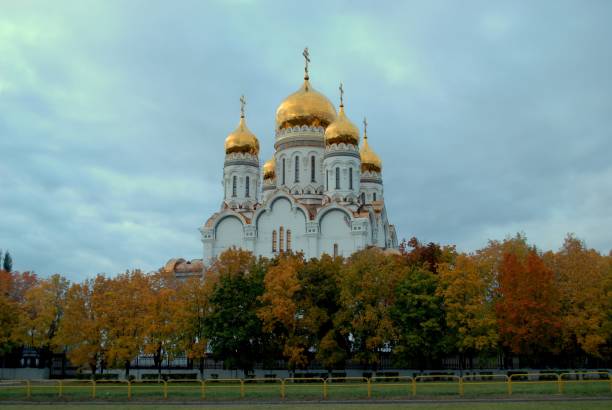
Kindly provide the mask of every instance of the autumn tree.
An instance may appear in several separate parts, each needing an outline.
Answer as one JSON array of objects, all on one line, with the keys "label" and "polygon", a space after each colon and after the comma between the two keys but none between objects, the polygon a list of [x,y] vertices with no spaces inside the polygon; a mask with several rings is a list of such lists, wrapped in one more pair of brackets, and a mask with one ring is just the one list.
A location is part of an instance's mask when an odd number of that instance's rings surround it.
[{"label": "autumn tree", "polygon": [[560,298],[564,348],[573,355],[580,350],[589,355],[600,358],[609,353],[608,344],[611,340],[610,325],[612,306],[612,272],[606,258],[593,249],[587,249],[584,243],[572,235],[568,235],[561,249],[556,253],[548,252],[544,257],[548,267],[554,271],[556,275]]},{"label": "autumn tree", "polygon": [[95,279],[73,284],[68,290],[66,294],[64,309],[64,314],[55,339],[55,344],[64,347],[67,352],[67,356],[71,363],[80,367],[88,367],[91,371],[92,377],[95,377],[99,362],[103,361],[104,351],[104,334],[100,317],[107,301],[103,301],[108,281],[103,275],[98,275]]},{"label": "autumn tree", "polygon": [[69,283],[67,279],[56,273],[49,278],[40,280],[25,291],[21,308],[18,329],[15,336],[20,343],[39,349],[43,361],[49,368],[52,364],[51,355],[54,347],[54,338],[58,330],[63,313],[65,298]]},{"label": "autumn tree", "polygon": [[136,358],[143,348],[146,328],[145,319],[147,312],[146,302],[150,284],[148,277],[139,270],[129,271],[107,280],[103,293],[94,295],[96,299],[101,298],[98,302],[100,307],[99,321],[104,337],[103,343],[105,351],[105,358],[110,365],[125,367],[125,377],[129,378],[131,361]]},{"label": "autumn tree", "polygon": [[494,350],[498,343],[498,332],[493,300],[492,298],[495,278],[491,269],[480,261],[477,255],[458,254],[454,263],[443,263],[438,266],[439,278],[439,285],[436,293],[443,298],[446,325],[454,341],[455,346],[462,356],[467,353],[471,360],[474,354]]},{"label": "autumn tree", "polygon": [[523,263],[514,253],[505,253],[500,268],[498,291],[498,298],[496,302],[496,310],[501,342],[513,353],[519,355],[541,355],[556,351],[556,342],[560,329],[558,292],[555,286],[553,273],[544,263],[536,251],[531,249]]},{"label": "autumn tree", "polygon": [[308,333],[303,328],[302,322],[304,318],[304,313],[300,311],[295,297],[296,293],[302,288],[298,278],[298,273],[303,267],[304,263],[302,254],[283,253],[277,259],[266,271],[264,279],[264,291],[260,298],[262,305],[256,313],[263,323],[263,330],[272,334],[275,339],[282,347],[284,356],[287,360],[290,369],[303,368],[309,363],[307,352],[309,347]]},{"label": "autumn tree", "polygon": [[4,270],[0,270],[0,356],[11,351],[14,345],[14,333],[18,325],[19,311],[19,305],[17,300],[12,295],[14,284],[13,276],[11,273]]},{"label": "autumn tree", "polygon": [[209,302],[209,311],[204,320],[204,328],[213,356],[216,360],[223,360],[225,368],[233,368],[242,369],[246,375],[253,370],[255,362],[265,356],[266,349],[272,344],[266,337],[262,329],[262,321],[256,314],[262,303],[259,297],[263,294],[264,287],[263,280],[267,267],[265,261],[255,259],[251,252],[231,248],[220,254],[217,260],[206,274],[218,276],[218,280],[211,295]]}]

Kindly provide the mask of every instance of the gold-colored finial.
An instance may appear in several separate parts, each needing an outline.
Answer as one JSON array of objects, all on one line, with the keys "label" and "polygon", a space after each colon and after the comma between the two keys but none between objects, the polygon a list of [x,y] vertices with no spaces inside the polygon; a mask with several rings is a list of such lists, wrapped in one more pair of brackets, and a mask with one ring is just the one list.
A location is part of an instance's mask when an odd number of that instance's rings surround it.
[{"label": "gold-colored finial", "polygon": [[343,97],[344,91],[342,81],[339,86],[340,96],[340,107],[343,107]]},{"label": "gold-colored finial", "polygon": [[308,65],[310,62],[309,52],[308,47],[305,47],[304,52],[303,50],[303,55],[305,59],[305,74],[304,79],[307,80],[309,79],[308,69]]},{"label": "gold-colored finial", "polygon": [[367,119],[365,116],[363,120],[364,132],[364,139],[367,139],[367,128],[368,122],[367,124]]},{"label": "gold-colored finial", "polygon": [[245,116],[245,111],[246,99],[243,94],[240,98],[241,108],[241,118],[244,118]]}]

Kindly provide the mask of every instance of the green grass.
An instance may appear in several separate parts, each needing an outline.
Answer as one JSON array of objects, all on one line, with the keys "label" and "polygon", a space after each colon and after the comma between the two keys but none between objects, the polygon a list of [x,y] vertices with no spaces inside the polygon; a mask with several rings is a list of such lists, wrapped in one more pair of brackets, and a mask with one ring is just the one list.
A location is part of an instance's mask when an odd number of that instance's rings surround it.
[{"label": "green grass", "polygon": [[[136,382],[131,384],[131,400],[136,401],[164,401],[164,388],[166,392],[168,401],[241,401],[273,401],[281,399],[281,382],[246,382],[241,386],[240,382],[213,382],[207,381],[203,388],[202,383],[191,381],[182,381],[170,382],[165,388],[164,383],[152,382]],[[553,396],[566,397],[608,397],[612,399],[610,380],[583,380],[581,381],[567,381],[562,384],[563,396],[559,392],[559,384],[555,381],[546,381],[512,382],[512,396],[508,396],[508,384],[502,381],[471,381],[463,383],[464,398],[523,397]],[[432,381],[416,383],[416,395],[412,395],[414,386],[409,381],[373,381],[370,386],[372,398],[380,400],[391,399],[444,399],[459,398],[460,386],[457,381]],[[366,381],[336,381],[325,384],[321,382],[307,383],[286,383],[284,391],[286,400],[306,400],[317,401],[323,399],[325,391],[329,400],[345,400],[368,399],[368,385]],[[60,398],[60,382],[55,380],[32,382],[30,401],[91,401],[94,392],[92,383],[85,381],[63,381]],[[95,399],[105,401],[126,401],[128,397],[128,384],[115,382],[98,382],[95,386]],[[0,382],[0,402],[10,400],[27,400],[25,383]]]},{"label": "green grass", "polygon": [[[209,409],[219,408],[225,410],[242,410],[246,409],[267,410],[310,410],[322,408],[326,410],[348,410],[356,408],[362,410],[384,410],[401,408],[416,410],[420,409],[429,410],[472,410],[541,410],[563,410],[567,409],[578,410],[609,410],[611,402],[593,401],[550,402],[530,402],[510,403],[498,402],[476,403],[390,403],[338,404],[327,404],[318,402],[310,404],[296,404],[262,405],[252,404],[242,405],[205,406]],[[181,405],[147,404],[142,405],[134,404],[127,407],[131,410],[192,410],[201,409],[203,406]],[[66,404],[56,405],[4,405],[2,409],[13,410],[57,410]],[[119,405],[81,404],[71,404],[68,408],[74,410],[116,410]]]}]

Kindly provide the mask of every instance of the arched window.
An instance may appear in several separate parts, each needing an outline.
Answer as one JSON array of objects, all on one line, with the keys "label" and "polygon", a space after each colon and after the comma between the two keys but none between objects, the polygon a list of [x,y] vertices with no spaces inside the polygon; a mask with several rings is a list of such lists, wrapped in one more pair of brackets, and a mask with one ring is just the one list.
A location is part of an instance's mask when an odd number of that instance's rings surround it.
[{"label": "arched window", "polygon": [[249,197],[250,195],[250,177],[248,176],[246,176],[245,197]]},{"label": "arched window", "polygon": [[372,196],[373,197],[373,201],[376,201],[377,199],[375,191]]},{"label": "arched window", "polygon": [[279,230],[279,251],[282,252],[284,251],[284,228],[281,226]]},{"label": "arched window", "polygon": [[236,197],[237,193],[237,176],[233,176],[232,181],[232,197]]},{"label": "arched window", "polygon": [[300,179],[299,176],[299,158],[297,155],[295,158],[295,175],[294,182],[298,183]]},{"label": "arched window", "polygon": [[336,257],[338,256],[338,245],[336,242],[333,246],[333,256]]},{"label": "arched window", "polygon": [[275,253],[277,252],[277,231],[275,230],[273,230],[272,235],[272,252]]},{"label": "arched window", "polygon": [[289,228],[286,233],[286,249],[287,251],[291,251],[292,247],[291,231]]},{"label": "arched window", "polygon": [[341,168],[337,167],[335,169],[335,189],[340,189],[340,169]]},{"label": "arched window", "polygon": [[311,156],[311,182],[316,182],[316,178],[315,171],[316,171],[315,166],[315,155]]},{"label": "arched window", "polygon": [[349,189],[352,190],[353,188],[353,169],[351,168],[349,168]]}]

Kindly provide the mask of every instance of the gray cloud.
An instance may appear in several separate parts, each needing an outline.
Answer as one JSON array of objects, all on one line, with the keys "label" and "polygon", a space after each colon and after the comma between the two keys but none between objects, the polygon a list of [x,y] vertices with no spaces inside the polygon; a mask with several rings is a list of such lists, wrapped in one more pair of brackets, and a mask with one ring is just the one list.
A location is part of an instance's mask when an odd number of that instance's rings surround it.
[{"label": "gray cloud", "polygon": [[130,268],[156,269],[172,256],[198,257],[201,251],[197,228],[220,204],[224,137],[238,122],[238,95],[246,93],[248,125],[260,138],[263,161],[272,154],[275,109],[279,102],[301,84],[301,48],[308,44],[312,52],[312,82],[335,102],[339,80],[345,83],[348,116],[357,124],[367,114],[372,145],[383,159],[387,209],[402,238],[415,235],[425,241],[456,243],[460,249],[473,250],[486,244],[486,240],[524,231],[532,242],[545,249],[559,247],[566,232],[572,232],[606,254],[612,247],[612,167],[608,158],[612,151],[611,96],[612,49],[606,44],[612,7],[607,1],[495,2],[358,2],[312,3],[307,14],[301,5],[288,2],[75,2],[7,2],[0,17],[0,214],[0,247],[12,250],[17,270],[32,269],[43,275],[60,272],[77,279],[99,272],[115,273]]}]

